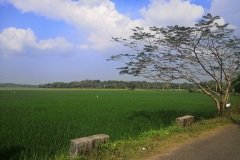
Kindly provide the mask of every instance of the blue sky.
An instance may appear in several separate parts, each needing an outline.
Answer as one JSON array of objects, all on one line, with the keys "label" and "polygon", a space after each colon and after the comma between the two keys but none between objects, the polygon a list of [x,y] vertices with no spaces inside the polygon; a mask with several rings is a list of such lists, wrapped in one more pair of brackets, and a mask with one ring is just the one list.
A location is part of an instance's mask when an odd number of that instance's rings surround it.
[{"label": "blue sky", "polygon": [[111,41],[111,37],[117,37],[121,36],[128,37],[133,27],[140,26],[154,26],[179,25],[192,25],[205,14],[209,12],[213,14],[222,16],[222,21],[231,23],[239,36],[240,18],[240,12],[238,7],[240,4],[240,0],[111,0],[48,0],[0,0],[0,83],[8,82],[30,84],[36,84],[60,81],[68,82],[88,79],[111,80],[141,80],[143,79],[130,76],[123,76],[118,74],[117,67],[122,65],[117,62],[112,62],[106,61],[111,55],[128,52],[129,50]]}]

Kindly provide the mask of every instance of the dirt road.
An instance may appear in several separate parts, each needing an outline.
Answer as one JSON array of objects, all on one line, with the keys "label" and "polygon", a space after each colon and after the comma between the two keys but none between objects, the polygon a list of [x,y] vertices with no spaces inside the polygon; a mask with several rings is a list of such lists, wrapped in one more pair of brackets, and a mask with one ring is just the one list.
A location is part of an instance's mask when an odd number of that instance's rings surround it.
[{"label": "dirt road", "polygon": [[240,160],[240,125],[229,125],[219,129],[211,135],[200,137],[196,139],[181,145],[173,149],[166,153],[154,156],[148,159],[149,160]]}]

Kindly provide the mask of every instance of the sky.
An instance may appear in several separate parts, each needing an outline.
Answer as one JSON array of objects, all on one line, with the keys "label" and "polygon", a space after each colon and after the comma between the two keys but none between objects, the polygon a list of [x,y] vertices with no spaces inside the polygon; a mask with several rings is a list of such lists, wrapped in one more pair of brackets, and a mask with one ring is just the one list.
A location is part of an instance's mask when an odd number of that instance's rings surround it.
[{"label": "sky", "polygon": [[112,55],[123,53],[130,53],[131,51],[117,43],[112,41],[112,37],[128,37],[131,33],[131,29],[137,26],[149,27],[150,26],[157,26],[161,27],[171,25],[179,25],[190,26],[196,23],[204,14],[209,13],[221,16],[223,21],[231,24],[235,29],[238,36],[240,32],[240,15],[240,0],[0,0],[0,83],[41,84],[52,82],[65,82],[85,80],[87,79],[94,80],[144,80],[143,78],[135,77],[128,75],[119,75],[117,68],[123,65],[119,62],[106,60]]}]

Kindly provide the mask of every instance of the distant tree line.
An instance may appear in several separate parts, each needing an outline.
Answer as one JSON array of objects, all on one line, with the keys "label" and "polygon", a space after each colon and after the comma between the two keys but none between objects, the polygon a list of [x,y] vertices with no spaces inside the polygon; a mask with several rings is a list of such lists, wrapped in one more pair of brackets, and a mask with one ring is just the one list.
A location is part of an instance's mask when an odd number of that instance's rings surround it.
[{"label": "distant tree line", "polygon": [[69,83],[63,82],[56,82],[44,84],[40,84],[39,87],[40,88],[84,88],[109,89],[128,89],[132,90],[137,89],[186,89],[188,90],[196,88],[193,84],[189,83],[173,83],[157,82],[137,81],[120,81],[110,80],[106,81],[94,80],[82,80],[84,81],[80,81],[68,82]]},{"label": "distant tree line", "polygon": [[0,87],[8,87],[12,88],[16,87],[25,88],[37,88],[38,86],[39,85],[35,85],[23,84],[9,83],[0,83]]}]

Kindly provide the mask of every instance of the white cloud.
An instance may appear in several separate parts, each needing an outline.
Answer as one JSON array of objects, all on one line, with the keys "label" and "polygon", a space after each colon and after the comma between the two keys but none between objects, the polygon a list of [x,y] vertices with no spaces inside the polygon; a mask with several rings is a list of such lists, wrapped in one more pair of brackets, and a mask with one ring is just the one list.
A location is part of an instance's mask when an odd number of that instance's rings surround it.
[{"label": "white cloud", "polygon": [[158,25],[162,26],[173,25],[191,25],[195,24],[196,19],[200,18],[204,13],[204,11],[203,7],[193,4],[192,5],[189,1],[183,0],[152,0],[150,4],[146,7],[142,9],[141,8],[141,13],[144,18],[145,23],[149,25]]},{"label": "white cloud", "polygon": [[77,47],[80,49],[84,49],[85,50],[90,48],[90,46],[86,44],[82,44]]},{"label": "white cloud", "polygon": [[91,1],[83,0],[78,1],[62,0],[41,0],[43,1],[35,0],[28,1],[24,0],[10,0],[11,3],[17,8],[24,12],[33,12],[40,15],[53,19],[62,20],[69,24],[73,25],[80,30],[84,30],[89,32],[89,36],[87,39],[91,46],[91,48],[95,48],[100,49],[106,47],[110,44],[109,42],[112,36],[115,35],[117,36],[124,35],[129,32],[130,28],[134,28],[140,24],[136,21],[130,20],[129,18],[119,13],[116,9],[114,3],[109,0],[95,0]]},{"label": "white cloud", "polygon": [[51,39],[42,40],[38,40],[34,33],[31,29],[20,29],[12,27],[8,28],[6,28],[0,32],[0,51],[3,53],[22,53],[28,51],[46,52],[50,52],[59,53],[66,52],[73,48],[73,45],[63,38],[59,37]]},{"label": "white cloud", "polygon": [[65,52],[74,47],[73,46],[73,45],[66,40],[62,37],[56,37],[58,38],[44,40],[40,40],[37,44],[36,47],[40,50],[50,50],[54,51],[54,50],[59,52],[62,51],[60,52]]},{"label": "white cloud", "polygon": [[[219,24],[219,25],[223,25],[226,24],[225,19],[223,17],[219,17],[221,18],[215,21],[215,22]],[[229,24],[228,27],[230,29],[237,29],[237,26],[233,25],[234,24]]]},{"label": "white cloud", "polygon": [[240,9],[239,11],[240,1],[238,0],[212,0],[210,11],[213,15],[215,15],[222,16],[227,23],[229,23],[236,28],[238,33],[240,33],[240,20],[239,22],[240,16]]},{"label": "white cloud", "polygon": [[74,2],[80,5],[95,6],[97,6],[103,3],[107,3],[110,1],[108,0],[77,0]]},{"label": "white cloud", "polygon": [[0,49],[2,50],[6,50],[15,52],[19,52],[23,51],[25,47],[29,46],[34,46],[35,44],[36,38],[34,34],[31,29],[17,29],[13,27],[11,27],[3,30],[0,34]]},{"label": "white cloud", "polygon": [[111,38],[114,37],[120,37],[118,36],[127,37],[131,33],[131,29],[137,26],[162,25],[172,25],[176,24],[183,25],[190,25],[194,23],[196,19],[201,17],[204,11],[202,7],[192,4],[188,1],[184,0],[152,0],[148,6],[140,10],[143,18],[134,20],[118,12],[113,2],[109,0],[40,0],[33,0],[29,1],[23,0],[10,0],[7,1],[23,12],[32,12],[38,15],[44,16],[48,18],[57,20],[61,20],[77,28],[80,32],[83,31],[87,33],[88,37],[86,37],[84,44],[80,44],[78,48],[85,49],[103,49],[112,46]]}]

